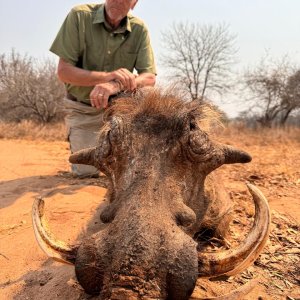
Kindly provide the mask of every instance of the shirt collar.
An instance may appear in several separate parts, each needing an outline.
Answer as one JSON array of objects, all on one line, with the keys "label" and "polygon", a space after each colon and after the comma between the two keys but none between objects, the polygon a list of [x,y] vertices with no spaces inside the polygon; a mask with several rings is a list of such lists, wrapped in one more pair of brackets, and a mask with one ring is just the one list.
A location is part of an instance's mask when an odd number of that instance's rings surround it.
[{"label": "shirt collar", "polygon": [[[104,6],[104,4],[101,4],[96,12],[93,22],[93,24],[102,23],[107,23],[105,19]],[[129,13],[125,18],[125,22],[123,19],[121,23],[121,24],[118,28],[114,30],[114,33],[124,33],[127,29],[127,31],[131,32],[131,26],[129,17],[130,15]]]}]

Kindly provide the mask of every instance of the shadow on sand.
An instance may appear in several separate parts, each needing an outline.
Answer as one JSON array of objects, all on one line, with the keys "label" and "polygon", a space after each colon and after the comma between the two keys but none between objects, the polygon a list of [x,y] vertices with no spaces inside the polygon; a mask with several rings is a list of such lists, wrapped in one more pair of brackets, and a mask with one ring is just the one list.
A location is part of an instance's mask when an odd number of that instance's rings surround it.
[{"label": "shadow on sand", "polygon": [[[45,257],[45,261],[39,269],[29,271],[18,279],[14,281],[7,282],[0,285],[0,289],[14,289],[17,285],[21,284],[22,288],[13,296],[13,299],[22,300],[27,299],[39,300],[62,299],[66,300],[71,299],[94,299],[98,298],[86,294],[77,282],[73,266],[61,264]],[[65,175],[29,177],[0,183],[1,196],[5,192],[1,187],[5,187],[6,191],[10,190],[12,192],[6,195],[6,201],[0,201],[0,208],[6,207],[14,203],[19,197],[28,192],[36,193],[36,196],[51,197],[58,193],[65,195],[71,195],[76,193],[81,187],[94,185],[107,188],[107,181],[105,177],[101,177],[98,179],[76,179],[64,174]],[[88,236],[103,229],[106,226],[100,222],[100,214],[106,204],[102,200],[95,210],[93,214],[87,223],[86,227],[77,235],[77,241],[82,240],[84,236]]]},{"label": "shadow on sand", "polygon": [[[37,196],[42,196],[50,192],[54,195],[54,194],[58,193],[67,194],[71,195],[84,186],[91,185],[95,185],[106,188],[108,183],[106,177],[102,176],[96,179],[94,178],[84,178],[86,179],[73,178],[71,174],[66,172],[63,172],[56,175],[48,176],[34,176],[21,178],[13,180],[5,181],[0,182],[0,209],[7,207],[11,205],[18,199],[27,193],[33,193]],[[68,187],[66,190],[66,186]]]}]

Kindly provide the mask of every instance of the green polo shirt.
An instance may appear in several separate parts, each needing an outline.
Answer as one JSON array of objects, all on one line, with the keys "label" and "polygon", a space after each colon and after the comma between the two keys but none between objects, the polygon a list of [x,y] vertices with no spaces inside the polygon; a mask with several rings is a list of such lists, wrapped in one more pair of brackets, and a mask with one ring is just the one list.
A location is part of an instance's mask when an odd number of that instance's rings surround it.
[{"label": "green polo shirt", "polygon": [[[105,19],[104,12],[104,4],[88,4],[74,7],[66,18],[51,47],[50,51],[69,63],[85,70],[110,72],[121,68],[125,68],[132,72],[135,70],[140,74],[145,73],[151,73],[156,74],[155,62],[147,28],[141,20],[129,14],[122,22],[117,30],[111,31]],[[66,84],[67,91],[79,100],[83,101],[89,99],[89,95],[93,87],[85,87]]]}]

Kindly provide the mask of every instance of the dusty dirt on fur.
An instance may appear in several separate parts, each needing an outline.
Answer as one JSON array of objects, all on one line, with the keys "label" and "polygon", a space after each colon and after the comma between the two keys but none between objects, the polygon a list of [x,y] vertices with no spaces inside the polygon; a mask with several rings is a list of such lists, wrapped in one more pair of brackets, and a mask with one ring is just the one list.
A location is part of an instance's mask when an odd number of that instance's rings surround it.
[{"label": "dusty dirt on fur", "polygon": [[[83,292],[77,282],[72,267],[54,262],[46,257],[36,243],[31,223],[31,208],[34,198],[41,195],[46,200],[46,214],[52,231],[62,240],[72,242],[86,235],[101,229],[102,225],[99,218],[100,212],[106,204],[105,197],[105,178],[95,179],[74,179],[68,172],[68,145],[64,142],[52,142],[16,140],[0,140],[0,299],[90,299],[94,298]],[[234,245],[244,236],[251,225],[254,210],[250,196],[244,183],[249,180],[261,189],[269,201],[272,212],[272,230],[269,241],[262,255],[247,271],[237,277],[215,281],[199,280],[192,298],[216,296],[226,293],[256,277],[260,278],[259,283],[245,299],[300,299],[300,239],[299,235],[300,221],[300,139],[289,139],[282,134],[264,135],[257,133],[248,134],[238,130],[222,132],[221,141],[247,150],[253,157],[252,163],[245,165],[222,166],[225,184],[236,204],[235,209],[236,213],[231,229],[230,245]],[[207,247],[215,251],[219,250],[218,241],[207,241]]]}]

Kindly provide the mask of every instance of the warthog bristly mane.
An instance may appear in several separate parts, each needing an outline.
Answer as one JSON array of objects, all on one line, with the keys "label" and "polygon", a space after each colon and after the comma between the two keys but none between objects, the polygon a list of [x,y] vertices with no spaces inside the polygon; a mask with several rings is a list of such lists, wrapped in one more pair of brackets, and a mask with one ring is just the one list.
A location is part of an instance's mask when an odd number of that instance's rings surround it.
[{"label": "warthog bristly mane", "polygon": [[[221,124],[220,118],[220,114],[210,103],[198,100],[185,100],[180,92],[172,90],[162,91],[159,89],[152,89],[145,92],[140,92],[133,96],[116,99],[105,113],[104,120],[106,121],[113,116],[122,118],[125,123],[128,116],[136,125],[138,130],[151,135],[159,135],[168,131],[172,138],[177,139],[182,136],[184,132],[197,124],[203,131],[210,131],[211,128]],[[188,122],[190,127],[186,127]]]}]

